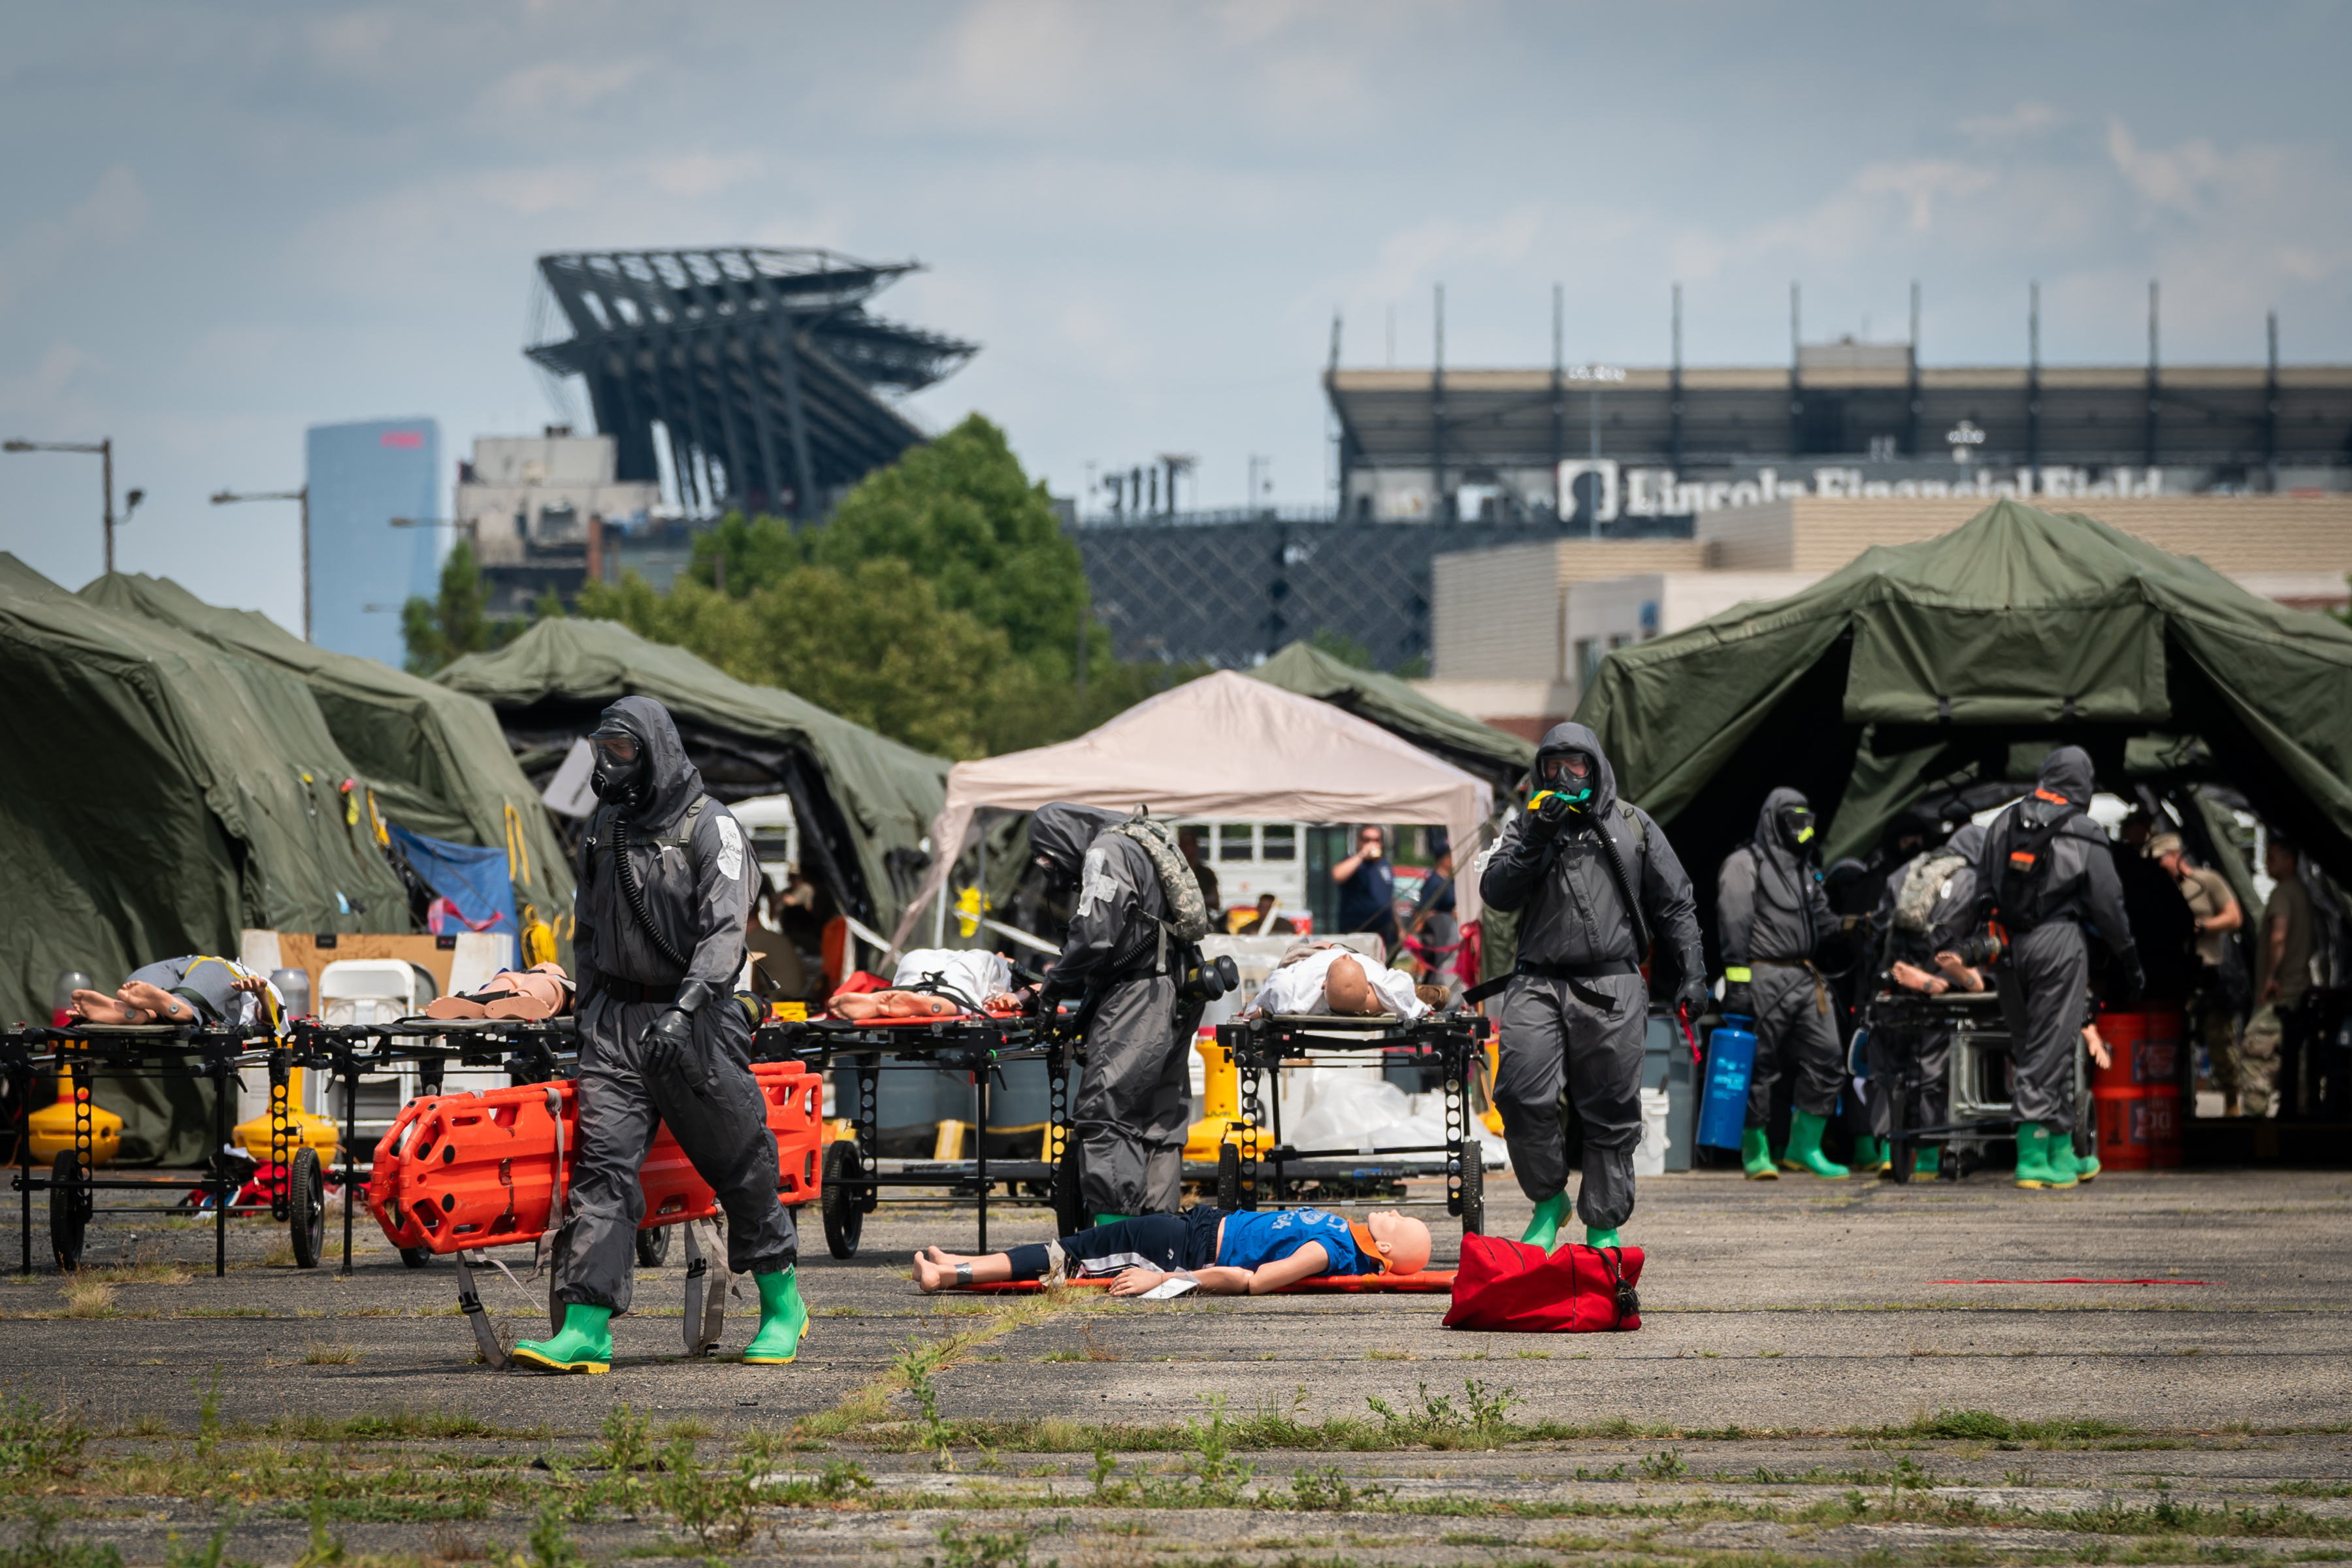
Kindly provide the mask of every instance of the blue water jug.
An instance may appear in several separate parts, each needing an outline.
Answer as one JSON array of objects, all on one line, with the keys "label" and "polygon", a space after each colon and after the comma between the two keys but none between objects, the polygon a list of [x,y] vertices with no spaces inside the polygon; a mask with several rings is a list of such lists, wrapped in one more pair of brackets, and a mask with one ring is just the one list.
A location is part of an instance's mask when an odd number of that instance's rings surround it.
[{"label": "blue water jug", "polygon": [[1726,1014],[1724,1022],[1710,1033],[1705,1092],[1696,1142],[1702,1145],[1730,1150],[1739,1149],[1745,1129],[1749,1089],[1755,1059],[1756,1039],[1748,1017]]}]

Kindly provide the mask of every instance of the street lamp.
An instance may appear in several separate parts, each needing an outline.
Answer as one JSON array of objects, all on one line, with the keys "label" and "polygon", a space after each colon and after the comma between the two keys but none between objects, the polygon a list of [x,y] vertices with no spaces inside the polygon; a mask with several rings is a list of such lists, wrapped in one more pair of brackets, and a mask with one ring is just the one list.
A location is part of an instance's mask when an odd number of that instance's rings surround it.
[{"label": "street lamp", "polygon": [[295,500],[300,505],[300,562],[302,590],[302,637],[309,643],[312,637],[312,605],[310,522],[307,485],[293,491],[235,493],[225,489],[210,497],[212,504],[278,500]]},{"label": "street lamp", "polygon": [[[113,531],[118,523],[113,508],[111,437],[94,443],[42,443],[13,438],[0,444],[0,450],[14,453],[46,451],[96,454],[102,458],[104,570],[109,575],[114,572],[114,551]],[[126,524],[143,498],[143,489],[134,489],[126,493],[124,511],[119,521]]]}]

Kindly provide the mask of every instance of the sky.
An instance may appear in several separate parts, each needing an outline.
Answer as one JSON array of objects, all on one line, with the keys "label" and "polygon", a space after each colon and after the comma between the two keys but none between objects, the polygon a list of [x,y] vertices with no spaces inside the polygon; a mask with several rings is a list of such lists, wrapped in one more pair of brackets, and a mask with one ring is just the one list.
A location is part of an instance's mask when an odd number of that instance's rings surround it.
[{"label": "sky", "polygon": [[[908,405],[929,429],[983,412],[1056,494],[1085,496],[1091,474],[1181,452],[1200,459],[1192,505],[1241,506],[1257,458],[1278,505],[1328,503],[1332,459],[1319,382],[1339,320],[1342,364],[1427,366],[1441,283],[1449,366],[1546,364],[1558,283],[1570,362],[1666,363],[1671,284],[1684,285],[1686,363],[1785,364],[1790,284],[1801,284],[1805,339],[1903,337],[1913,279],[1924,289],[1923,363],[2020,363],[2029,282],[2041,283],[2045,363],[2144,363],[2148,280],[2161,279],[2167,363],[2255,363],[2273,310],[2288,363],[2352,362],[2352,126],[2340,85],[2352,15],[2336,4],[1770,5],[967,0],[868,5],[421,0],[399,5],[113,0],[104,6],[12,6],[0,81],[0,436],[117,443],[117,485],[148,496],[119,539],[119,564],[299,625],[293,508],[207,505],[212,491],[295,487],[310,424],[431,415],[451,470],[474,439],[574,416],[523,358],[537,255],[550,250],[751,243],[823,247],[926,266],[876,301],[878,312],[982,344],[971,364]],[[100,569],[97,461],[40,453],[0,457],[0,547],[71,586]]]}]

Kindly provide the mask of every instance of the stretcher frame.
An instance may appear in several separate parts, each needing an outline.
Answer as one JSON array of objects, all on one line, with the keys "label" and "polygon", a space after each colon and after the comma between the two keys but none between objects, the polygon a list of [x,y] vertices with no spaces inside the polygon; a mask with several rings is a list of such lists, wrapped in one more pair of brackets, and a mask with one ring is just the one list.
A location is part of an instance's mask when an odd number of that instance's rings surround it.
[{"label": "stretcher frame", "polygon": [[[72,1215],[73,1239],[62,1247],[53,1227],[52,1246],[64,1268],[78,1267],[89,1220],[99,1213],[156,1213],[150,1205],[100,1209],[93,1195],[100,1191],[186,1193],[185,1179],[96,1175],[92,1080],[101,1078],[207,1079],[215,1086],[213,1173],[194,1184],[211,1189],[215,1217],[215,1278],[225,1278],[226,1229],[239,1182],[218,1155],[235,1126],[235,1088],[242,1067],[269,1064],[272,1041],[265,1032],[191,1025],[81,1025],[64,1027],[27,1026],[0,1032],[0,1067],[15,1082],[26,1120],[18,1130],[14,1184],[20,1196],[22,1269],[32,1273],[32,1194],[50,1191],[53,1215],[62,1201]],[[30,1116],[38,1076],[45,1072],[71,1073],[75,1118],[73,1164],[65,1173],[34,1174]],[[288,1166],[284,1095],[273,1094],[273,1146],[281,1171]],[[289,1182],[280,1180],[267,1212],[280,1223],[289,1217]],[[202,1057],[201,1063],[154,1061],[157,1057]],[[272,1085],[283,1087],[285,1077],[273,1066]],[[241,1212],[259,1212],[259,1205],[246,1205]]]},{"label": "stretcher frame", "polygon": [[[1069,1110],[1072,1072],[1082,1058],[1082,1047],[1032,1016],[966,1013],[949,1017],[895,1020],[768,1020],[754,1032],[753,1060],[800,1059],[823,1075],[846,1064],[856,1074],[856,1104],[848,1118],[855,1134],[827,1147],[818,1198],[829,1252],[841,1260],[856,1256],[865,1217],[886,1201],[941,1202],[938,1199],[885,1200],[883,1188],[950,1188],[947,1205],[974,1207],[980,1250],[986,1252],[992,1186],[1002,1181],[1008,1190],[998,1204],[1052,1207],[1066,1232],[1077,1210],[1075,1131]],[[882,1070],[964,1071],[975,1088],[974,1158],[967,1160],[884,1159],[879,1155],[878,1081]],[[1002,1067],[1023,1060],[1044,1060],[1048,1068],[1049,1110],[1041,1160],[990,1160],[987,1152],[991,1079],[1002,1086]],[[1022,1194],[1023,1183],[1045,1188],[1045,1197]]]},{"label": "stretcher frame", "polygon": [[344,1082],[344,1124],[340,1141],[342,1202],[341,1276],[352,1275],[356,1187],[373,1176],[373,1149],[363,1171],[358,1161],[356,1125],[359,1079],[408,1062],[419,1067],[419,1099],[437,1094],[449,1066],[504,1068],[516,1086],[577,1076],[577,1036],[573,1017],[567,1016],[544,1020],[408,1018],[362,1025],[329,1025],[313,1020],[296,1021],[283,1065],[272,1059],[273,1084],[282,1082],[285,1067],[299,1066],[326,1074],[330,1090],[337,1079]]},{"label": "stretcher frame", "polygon": [[[1981,1159],[1985,1149],[2000,1136],[2014,1134],[2021,1123],[2012,1101],[1988,1097],[1978,1089],[1989,1057],[2014,1058],[2011,1037],[1997,991],[1950,991],[1933,996],[1888,985],[1872,995],[1866,1026],[1873,1034],[1883,1030],[1900,1046],[1895,1056],[1895,1079],[1889,1086],[1889,1178],[1901,1184],[1914,1179],[1915,1152],[1924,1144]],[[1912,1093],[1923,1086],[1913,1069],[1916,1060],[1916,1040],[1934,1032],[1948,1032],[1953,1037],[1945,1071],[1946,1121],[1934,1126],[1906,1127]],[[2082,1152],[2086,1113],[2092,1105],[2086,1050],[2078,1044],[2074,1055],[2077,1152]],[[1859,1054],[1863,1037],[1858,1030],[1851,1054]]]},{"label": "stretcher frame", "polygon": [[[1396,1180],[1430,1172],[1367,1163],[1420,1155],[1443,1155],[1444,1199],[1400,1199],[1402,1206],[1443,1205],[1470,1236],[1484,1232],[1483,1146],[1470,1131],[1470,1083],[1494,1025],[1485,1016],[1448,1010],[1407,1022],[1395,1016],[1286,1015],[1239,1019],[1216,1026],[1216,1045],[1231,1053],[1241,1079],[1240,1141],[1222,1142],[1214,1175],[1219,1207],[1291,1206],[1290,1184],[1302,1179],[1345,1177]],[[1297,1150],[1283,1142],[1279,1094],[1274,1095],[1271,1118],[1261,1090],[1261,1075],[1316,1052],[1370,1051],[1418,1065],[1435,1062],[1441,1068],[1446,1133],[1443,1145],[1342,1150]]]}]

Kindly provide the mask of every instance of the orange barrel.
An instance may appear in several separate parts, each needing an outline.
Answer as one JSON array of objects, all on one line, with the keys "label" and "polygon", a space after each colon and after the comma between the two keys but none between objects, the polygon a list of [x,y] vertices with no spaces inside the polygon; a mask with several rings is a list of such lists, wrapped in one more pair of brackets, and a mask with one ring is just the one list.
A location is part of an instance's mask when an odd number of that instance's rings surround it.
[{"label": "orange barrel", "polygon": [[2174,1168],[2183,1163],[2179,1073],[2184,1030],[2180,1008],[2158,1005],[2104,1011],[2097,1021],[2100,1033],[2111,1054],[2109,1066],[2093,1069],[2093,1096],[2097,1125],[2098,1156],[2104,1167],[2121,1169]]}]

